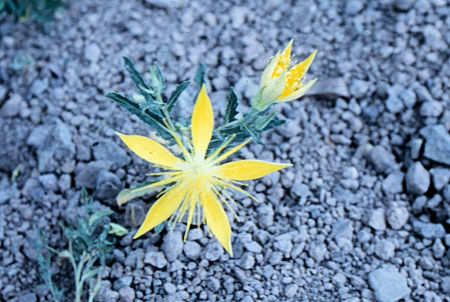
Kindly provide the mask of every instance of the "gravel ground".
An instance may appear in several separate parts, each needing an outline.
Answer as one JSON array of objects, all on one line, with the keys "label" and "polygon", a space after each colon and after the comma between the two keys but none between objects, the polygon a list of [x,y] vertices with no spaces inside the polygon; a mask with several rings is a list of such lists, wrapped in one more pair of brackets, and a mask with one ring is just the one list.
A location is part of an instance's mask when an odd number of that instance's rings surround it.
[{"label": "gravel ground", "polygon": [[[209,71],[208,84],[215,111],[223,110],[224,104],[214,102],[222,99],[232,85],[246,104],[257,88],[260,74],[270,55],[294,38],[294,52],[300,60],[316,49],[320,50],[309,72],[320,80],[305,99],[277,106],[288,123],[265,136],[266,148],[252,142],[242,153],[242,157],[293,162],[294,166],[249,184],[248,191],[257,193],[258,203],[239,195],[237,212],[241,222],[232,221],[234,258],[230,259],[215,239],[208,237],[205,229],[191,229],[186,243],[181,240],[183,225],[171,233],[165,231],[132,242],[132,233],[118,243],[108,263],[98,301],[428,301],[450,301],[450,105],[449,80],[450,6],[447,0],[423,0],[337,1],[323,0],[246,2],[242,1],[191,1],[171,0],[121,1],[77,0],[49,26],[49,34],[45,35],[32,23],[15,24],[12,19],[1,17],[0,29],[0,301],[48,301],[49,293],[37,287],[40,283],[33,244],[36,226],[44,229],[56,247],[62,239],[57,222],[70,222],[78,210],[77,201],[81,186],[86,186],[101,205],[116,210],[115,220],[133,229],[127,215],[133,207],[138,215],[144,215],[152,198],[137,200],[119,209],[112,200],[119,190],[144,179],[150,167],[125,149],[113,132],[147,134],[148,127],[104,97],[109,91],[132,92],[134,88],[122,64],[122,55],[130,56],[142,72],[156,60],[163,69],[171,91],[177,82],[191,78],[199,62],[205,63]],[[184,96],[188,101],[196,91],[190,88]],[[19,173],[12,184],[11,176],[18,167]]]}]

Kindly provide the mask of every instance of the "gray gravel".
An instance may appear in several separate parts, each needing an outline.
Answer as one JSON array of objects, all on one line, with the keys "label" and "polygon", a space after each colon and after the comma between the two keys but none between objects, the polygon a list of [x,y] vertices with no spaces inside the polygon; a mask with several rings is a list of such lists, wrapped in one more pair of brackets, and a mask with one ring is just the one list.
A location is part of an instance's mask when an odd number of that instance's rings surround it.
[{"label": "gray gravel", "polygon": [[[77,202],[80,188],[85,186],[100,205],[115,211],[114,220],[132,229],[132,233],[119,240],[107,264],[98,301],[347,301],[449,301],[450,285],[450,223],[450,168],[449,21],[450,9],[446,0],[315,1],[309,0],[290,3],[274,0],[265,3],[218,1],[82,1],[72,2],[70,9],[58,15],[45,36],[34,24],[26,22],[15,24],[11,18],[0,16],[0,301],[50,301],[49,293],[37,287],[40,283],[33,246],[34,228],[40,227],[47,233],[53,246],[63,245],[57,223],[71,222],[79,209]],[[293,167],[250,183],[246,189],[257,196],[258,202],[236,194],[238,220],[231,220],[234,258],[230,257],[204,227],[193,227],[183,243],[184,224],[180,224],[172,234],[165,229],[159,234],[149,234],[135,241],[131,238],[155,197],[140,198],[119,209],[112,200],[119,190],[144,180],[152,169],[144,161],[129,153],[113,133],[148,134],[148,127],[104,97],[107,92],[116,91],[131,94],[136,91],[123,66],[121,56],[128,55],[136,62],[137,69],[146,74],[149,63],[158,62],[166,76],[169,94],[180,81],[191,80],[199,63],[204,62],[209,70],[207,84],[216,115],[226,107],[222,100],[231,85],[242,100],[239,108],[249,108],[249,99],[258,88],[260,74],[269,57],[291,39],[295,39],[293,54],[300,60],[318,48],[318,54],[309,74],[320,79],[304,100],[277,105],[276,109],[288,123],[264,136],[265,147],[253,142],[242,150],[239,157],[291,162]],[[183,95],[178,109],[191,108],[196,89],[193,84]]]}]

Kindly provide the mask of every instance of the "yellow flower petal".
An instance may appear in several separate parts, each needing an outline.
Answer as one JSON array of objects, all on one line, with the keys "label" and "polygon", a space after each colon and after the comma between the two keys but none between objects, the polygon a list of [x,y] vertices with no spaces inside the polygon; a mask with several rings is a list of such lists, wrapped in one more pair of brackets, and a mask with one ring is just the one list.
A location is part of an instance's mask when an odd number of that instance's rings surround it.
[{"label": "yellow flower petal", "polygon": [[293,45],[293,40],[291,40],[287,46],[283,51],[278,59],[277,65],[275,67],[272,76],[272,78],[279,76],[283,71],[287,70],[288,67],[290,62],[292,43]]},{"label": "yellow flower petal", "polygon": [[301,79],[308,70],[314,59],[316,55],[317,51],[316,49],[313,53],[311,53],[309,57],[289,70],[288,75],[292,75],[292,77],[298,79],[298,80]]},{"label": "yellow flower petal", "polygon": [[216,168],[216,176],[223,179],[240,180],[250,180],[262,177],[270,173],[281,169],[292,165],[290,164],[280,164],[257,160],[243,160],[231,162],[221,165]]},{"label": "yellow flower petal", "polygon": [[193,112],[192,116],[191,125],[192,138],[193,146],[195,151],[195,155],[202,159],[204,158],[209,144],[212,136],[213,128],[213,113],[212,106],[206,91],[205,85],[203,85],[199,94],[196,101]]},{"label": "yellow flower petal", "polygon": [[141,236],[155,227],[167,219],[177,210],[184,198],[186,190],[178,186],[169,190],[153,204],[146,216],[144,221],[135,235],[132,239],[135,239]]},{"label": "yellow flower petal", "polygon": [[297,99],[303,96],[313,85],[317,80],[317,78],[310,81],[309,81],[305,84],[301,84],[299,89],[285,96],[282,95],[276,102],[278,103],[290,101]]},{"label": "yellow flower petal", "polygon": [[157,142],[146,137],[141,136],[137,135],[126,135],[115,132],[129,148],[137,155],[147,161],[154,164],[175,169],[177,164],[184,162],[175,156],[168,150],[163,146]]},{"label": "yellow flower petal", "polygon": [[265,87],[271,79],[278,61],[281,54],[281,52],[279,51],[271,58],[270,59],[261,76],[260,85],[260,87]]},{"label": "yellow flower petal", "polygon": [[229,254],[233,256],[231,244],[231,228],[229,223],[228,218],[222,206],[217,198],[212,191],[206,188],[201,188],[201,192],[200,197],[203,208],[204,214],[206,219],[206,223],[214,235]]},{"label": "yellow flower petal", "polygon": [[286,76],[285,86],[280,98],[284,98],[289,95],[293,93],[302,87],[302,79],[305,74],[308,70],[314,59],[317,52],[316,49],[307,59],[290,69]]}]

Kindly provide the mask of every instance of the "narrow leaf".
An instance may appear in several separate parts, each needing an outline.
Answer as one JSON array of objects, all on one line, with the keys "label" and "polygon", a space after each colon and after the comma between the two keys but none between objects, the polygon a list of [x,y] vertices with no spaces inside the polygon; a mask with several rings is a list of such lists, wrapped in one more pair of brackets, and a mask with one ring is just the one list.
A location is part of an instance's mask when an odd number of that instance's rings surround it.
[{"label": "narrow leaf", "polygon": [[275,119],[274,119],[270,121],[261,132],[263,132],[277,127],[285,123],[285,120]]},{"label": "narrow leaf", "polygon": [[194,80],[199,87],[202,87],[205,81],[206,69],[205,65],[202,63],[201,62],[197,70],[195,75]]},{"label": "narrow leaf", "polygon": [[272,113],[262,117],[255,122],[255,126],[258,130],[262,131],[270,122],[271,121],[274,119],[277,112],[272,112]]},{"label": "narrow leaf", "polygon": [[[108,93],[106,96],[117,102],[120,105],[132,113],[136,115],[144,122],[157,131],[158,134],[165,139],[172,140],[172,137],[164,125],[162,121],[161,117],[154,113],[155,110],[150,110],[149,106],[149,108],[143,111],[138,104],[127,98],[117,93]],[[155,108],[153,105],[151,108]]]},{"label": "narrow leaf", "polygon": [[166,223],[166,221],[163,222],[155,227],[154,229],[154,233],[157,234],[161,232],[163,231],[161,230],[163,230]]},{"label": "narrow leaf", "polygon": [[101,211],[96,212],[91,216],[89,218],[89,225],[91,226],[95,224],[95,222],[96,222],[102,218],[113,214],[114,212],[111,210],[103,210]]},{"label": "narrow leaf", "polygon": [[87,272],[83,274],[82,280],[86,280],[96,275],[101,271],[101,267],[94,269]]},{"label": "narrow leaf", "polygon": [[226,111],[224,117],[224,124],[226,124],[235,120],[236,119],[235,117],[238,113],[236,109],[238,105],[238,99],[233,89],[234,88],[231,88],[228,95],[227,100],[228,101]]},{"label": "narrow leaf", "polygon": [[179,97],[183,91],[187,88],[190,83],[189,81],[184,81],[176,87],[176,88],[172,93],[168,101],[167,106],[168,106],[168,110],[170,113],[173,109]]},{"label": "narrow leaf", "polygon": [[147,89],[149,89],[149,88],[146,84],[143,79],[137,71],[134,66],[134,63],[129,58],[125,56],[123,59],[127,70],[129,73],[132,79],[138,88],[141,86]]},{"label": "narrow leaf", "polygon": [[149,185],[159,180],[158,178],[158,180],[146,181],[148,182],[141,183],[131,188],[122,190],[119,194],[116,199],[118,205],[121,206],[125,204],[129,201],[135,198],[137,198],[148,194],[152,194],[160,191],[162,187],[153,187],[142,190],[138,190],[141,188]]}]

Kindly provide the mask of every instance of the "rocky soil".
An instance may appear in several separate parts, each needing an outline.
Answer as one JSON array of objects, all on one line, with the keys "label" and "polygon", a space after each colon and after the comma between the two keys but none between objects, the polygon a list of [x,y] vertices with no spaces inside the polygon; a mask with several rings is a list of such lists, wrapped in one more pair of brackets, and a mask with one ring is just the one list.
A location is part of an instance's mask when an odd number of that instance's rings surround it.
[{"label": "rocky soil", "polygon": [[[79,210],[78,199],[81,186],[87,187],[101,205],[115,210],[114,219],[133,230],[118,243],[108,263],[98,301],[382,301],[450,301],[450,105],[449,78],[450,8],[448,0],[312,1],[240,1],[172,0],[118,1],[85,0],[72,2],[70,9],[58,15],[47,36],[33,22],[16,24],[8,16],[0,19],[0,301],[50,301],[49,293],[41,288],[33,243],[36,239],[34,228],[44,229],[54,247],[63,243],[58,222],[69,223]],[[114,91],[131,94],[135,90],[123,66],[122,56],[129,55],[143,73],[151,63],[158,62],[165,74],[171,91],[178,82],[192,78],[198,63],[204,62],[208,69],[208,87],[216,113],[225,108],[222,102],[229,86],[234,86],[245,107],[257,88],[259,76],[269,57],[292,38],[296,39],[293,51],[300,60],[316,49],[320,50],[309,73],[320,81],[305,99],[277,106],[288,123],[265,135],[266,148],[253,142],[241,153],[240,157],[293,162],[293,167],[250,183],[248,190],[257,194],[258,202],[239,195],[237,212],[241,222],[232,221],[234,258],[230,258],[204,228],[191,229],[186,243],[182,241],[183,224],[172,233],[165,231],[133,241],[134,229],[128,215],[133,207],[138,219],[146,212],[153,197],[136,200],[119,209],[113,199],[119,190],[144,180],[151,167],[124,148],[113,132],[148,134],[147,126],[104,96],[107,92]],[[187,106],[196,91],[193,85],[184,95]]]}]

